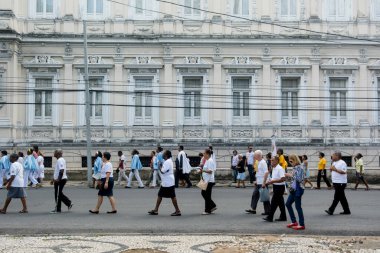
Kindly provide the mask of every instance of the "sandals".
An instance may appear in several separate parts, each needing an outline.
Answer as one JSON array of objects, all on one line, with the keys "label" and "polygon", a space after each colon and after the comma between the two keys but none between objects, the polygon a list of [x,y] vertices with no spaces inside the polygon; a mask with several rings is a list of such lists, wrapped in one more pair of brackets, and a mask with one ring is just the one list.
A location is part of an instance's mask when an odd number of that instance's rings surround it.
[{"label": "sandals", "polygon": [[95,214],[99,214],[99,211],[97,211],[89,210],[90,213]]},{"label": "sandals", "polygon": [[26,210],[22,210],[18,212],[21,214],[25,214],[29,212]]},{"label": "sandals", "polygon": [[7,212],[2,209],[0,209],[0,214],[7,214],[5,213]]},{"label": "sandals", "polygon": [[116,214],[117,212],[117,210],[112,210],[114,211],[107,211],[107,214]]},{"label": "sandals", "polygon": [[181,216],[181,212],[175,212],[170,215],[172,216]]},{"label": "sandals", "polygon": [[150,215],[158,215],[158,212],[154,210],[152,210],[147,213]]}]

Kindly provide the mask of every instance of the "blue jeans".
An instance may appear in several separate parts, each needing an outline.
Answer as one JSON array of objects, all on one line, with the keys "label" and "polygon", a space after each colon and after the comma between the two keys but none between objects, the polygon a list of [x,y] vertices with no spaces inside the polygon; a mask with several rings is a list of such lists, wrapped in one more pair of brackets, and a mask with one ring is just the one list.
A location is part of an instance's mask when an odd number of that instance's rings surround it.
[{"label": "blue jeans", "polygon": [[297,197],[295,194],[296,193],[290,193],[286,203],[286,206],[288,210],[289,215],[291,219],[292,223],[294,223],[296,222],[296,218],[292,207],[292,205],[295,201],[295,205],[299,218],[299,224],[300,226],[304,226],[304,217],[302,208],[301,204],[301,200],[302,196]]},{"label": "blue jeans", "polygon": [[252,184],[255,180],[255,172],[253,168],[253,165],[249,164],[247,165],[250,178],[250,183]]}]

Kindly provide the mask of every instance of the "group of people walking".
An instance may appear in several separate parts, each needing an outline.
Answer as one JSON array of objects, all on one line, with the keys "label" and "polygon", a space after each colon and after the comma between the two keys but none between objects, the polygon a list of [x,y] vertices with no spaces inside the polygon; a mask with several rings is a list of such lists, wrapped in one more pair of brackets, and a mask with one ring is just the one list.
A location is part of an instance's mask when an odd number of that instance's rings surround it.
[{"label": "group of people walking", "polygon": [[[268,154],[264,157],[263,152],[259,150],[254,151],[250,146],[245,158],[234,150],[232,160],[232,169],[237,171],[236,178],[239,182],[237,187],[244,187],[245,173],[244,166],[248,167],[250,179],[254,185],[250,206],[245,212],[256,215],[259,199],[263,204],[264,214],[264,220],[268,222],[287,220],[285,206],[292,222],[286,226],[297,230],[305,230],[305,224],[302,206],[302,197],[304,193],[305,185],[310,175],[306,155],[302,156],[302,163],[298,155],[291,154],[288,160],[292,168],[291,172],[286,171],[288,166],[283,154],[283,150],[279,149],[276,155]],[[175,209],[171,216],[182,216],[177,199],[175,189],[182,178],[187,184],[187,188],[193,186],[188,176],[192,168],[183,146],[179,146],[177,156],[174,163],[171,151],[159,147],[151,153],[151,174],[148,181],[152,188],[160,184],[155,207],[147,213],[151,215],[157,215],[163,198],[170,198]],[[34,171],[44,167],[39,164],[44,161],[42,153],[36,147],[27,150],[27,157],[23,158],[22,153],[8,155],[4,150],[0,159],[1,179],[5,178],[7,182],[0,184],[7,187],[8,193],[3,208],[0,209],[0,213],[5,214],[10,203],[13,198],[20,198],[23,207],[20,213],[28,213],[25,190],[30,180],[33,187],[42,183],[43,172],[37,173],[38,177],[35,177]],[[104,197],[108,197],[112,209],[106,213],[117,214],[116,201],[113,194],[114,183],[114,172],[110,153],[97,151],[94,163],[93,185],[98,189],[98,199],[95,208],[88,210],[93,214],[99,214]],[[201,194],[204,199],[204,215],[210,215],[218,208],[212,198],[212,190],[215,184],[216,163],[212,149],[208,148],[200,154],[201,160],[197,169],[202,179],[198,186],[202,189]],[[332,204],[325,212],[332,216],[340,201],[343,208],[342,216],[351,214],[348,202],[345,195],[345,190],[347,183],[347,165],[342,159],[342,154],[337,151],[332,154],[332,163],[330,167],[332,182],[335,192]],[[67,168],[62,150],[56,150],[53,155],[57,160],[55,165],[53,178],[51,182],[54,186],[55,208],[51,213],[61,213],[62,202],[69,210],[73,207],[73,203],[63,192],[67,179]],[[118,152],[119,162],[116,171],[118,175],[118,184],[124,178],[127,182],[126,188],[130,188],[133,177],[137,179],[140,188],[144,187],[139,172],[143,167],[137,150],[132,150],[131,169],[128,177],[126,173],[127,167],[126,158],[121,151]],[[326,171],[327,162],[322,152],[319,156],[317,189],[320,188],[320,178],[324,179],[328,187],[331,187]],[[363,176],[364,173],[362,155],[355,155],[355,166],[357,173],[357,183],[362,179],[368,190],[368,185]],[[278,218],[274,219],[277,208],[281,211]],[[298,221],[293,210],[294,203],[298,214]],[[284,196],[288,189],[289,195],[285,204]],[[269,186],[272,186],[273,194],[271,200]],[[291,179],[288,185],[286,180]]]}]

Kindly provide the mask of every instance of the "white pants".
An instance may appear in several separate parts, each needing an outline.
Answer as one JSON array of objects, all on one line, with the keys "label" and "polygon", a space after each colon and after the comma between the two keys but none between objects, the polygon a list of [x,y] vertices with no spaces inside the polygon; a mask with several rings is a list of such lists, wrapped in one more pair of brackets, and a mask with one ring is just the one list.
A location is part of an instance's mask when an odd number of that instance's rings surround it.
[{"label": "white pants", "polygon": [[38,168],[36,172],[36,176],[37,178],[44,179],[44,168]]},{"label": "white pants", "polygon": [[119,186],[122,180],[123,179],[128,182],[129,180],[129,179],[126,175],[126,173],[124,169],[123,170],[119,170],[118,177],[118,182]]},{"label": "white pants", "polygon": [[[36,185],[38,184],[38,181],[37,181],[35,176],[37,173],[33,171],[28,171],[29,174],[26,180],[27,184],[26,182],[27,185],[28,181],[28,179],[27,181],[28,177],[34,187]],[[25,178],[24,179],[25,181]]]},{"label": "white pants", "polygon": [[127,186],[130,187],[131,185],[132,180],[133,178],[133,174],[138,182],[139,186],[140,187],[144,187],[143,183],[142,182],[140,177],[139,172],[136,168],[135,170],[131,170],[130,174],[129,175],[128,182]]},{"label": "white pants", "polygon": [[0,188],[3,188],[4,179],[6,176],[6,170],[2,169],[0,169]]},{"label": "white pants", "polygon": [[158,172],[158,170],[154,170],[153,173],[153,177],[151,185],[152,187],[156,187],[156,182],[158,182],[158,176],[157,178]]}]

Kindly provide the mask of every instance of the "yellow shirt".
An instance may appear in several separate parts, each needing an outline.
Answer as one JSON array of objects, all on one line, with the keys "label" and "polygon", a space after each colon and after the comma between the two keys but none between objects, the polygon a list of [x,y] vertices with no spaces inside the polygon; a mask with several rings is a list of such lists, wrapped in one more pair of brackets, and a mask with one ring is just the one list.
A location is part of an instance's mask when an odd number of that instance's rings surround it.
[{"label": "yellow shirt", "polygon": [[364,173],[364,164],[362,159],[358,159],[355,163],[355,167],[357,172],[360,173]]},{"label": "yellow shirt", "polygon": [[318,170],[322,170],[326,168],[325,167],[327,163],[326,159],[325,158],[321,158],[318,164]]},{"label": "yellow shirt", "polygon": [[284,155],[281,155],[279,158],[279,165],[284,169],[286,169],[288,165],[284,157]]},{"label": "yellow shirt", "polygon": [[258,160],[255,160],[254,164],[253,168],[254,166],[254,171],[257,172],[258,170],[258,162],[259,164]]}]

